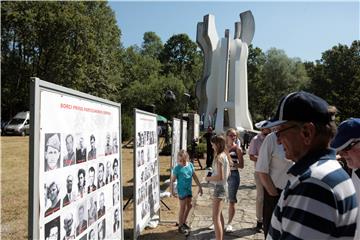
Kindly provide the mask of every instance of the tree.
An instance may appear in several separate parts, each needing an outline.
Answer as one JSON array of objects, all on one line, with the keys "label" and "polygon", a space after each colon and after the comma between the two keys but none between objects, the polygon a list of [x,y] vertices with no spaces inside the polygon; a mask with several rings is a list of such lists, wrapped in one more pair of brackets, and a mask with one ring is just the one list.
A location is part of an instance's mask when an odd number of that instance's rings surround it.
[{"label": "tree", "polygon": [[[195,85],[197,80],[201,78],[202,73],[203,59],[202,61],[203,56],[201,51],[197,47],[196,43],[191,40],[188,35],[184,34],[177,34],[169,38],[165,44],[163,50],[160,55],[160,60],[162,64],[162,73],[165,75],[174,75],[178,78],[182,80],[186,89],[184,90],[192,96],[195,96]],[[197,105],[196,98],[192,97],[189,103],[189,106],[194,109]]]},{"label": "tree", "polygon": [[360,41],[354,41],[350,47],[340,44],[324,52],[321,59],[314,64],[310,63],[305,64],[307,71],[311,79],[310,90],[328,101],[328,103],[337,107],[339,111],[339,116],[341,121],[351,117],[358,117],[360,113]]},{"label": "tree", "polygon": [[[255,122],[262,119],[267,119],[273,116],[278,103],[282,96],[286,95],[291,92],[301,90],[307,87],[309,80],[303,63],[299,59],[293,58],[295,59],[288,58],[284,51],[273,48],[266,52],[265,59],[260,49],[251,49],[250,58],[251,80],[249,84],[251,94],[250,105]],[[253,98],[258,98],[255,100],[251,99]]]},{"label": "tree", "polygon": [[[29,95],[29,78],[35,76],[47,81],[105,98],[114,99],[117,94],[117,89],[121,68],[118,60],[121,54],[120,31],[117,26],[114,14],[106,2],[2,2],[1,12],[2,28],[1,34],[2,80],[2,115],[10,118],[16,111],[28,109]],[[12,97],[16,93],[17,98]]]},{"label": "tree", "polygon": [[159,59],[160,54],[163,48],[163,45],[161,40],[159,36],[154,32],[145,32],[144,34],[141,54],[149,56],[155,59]]}]

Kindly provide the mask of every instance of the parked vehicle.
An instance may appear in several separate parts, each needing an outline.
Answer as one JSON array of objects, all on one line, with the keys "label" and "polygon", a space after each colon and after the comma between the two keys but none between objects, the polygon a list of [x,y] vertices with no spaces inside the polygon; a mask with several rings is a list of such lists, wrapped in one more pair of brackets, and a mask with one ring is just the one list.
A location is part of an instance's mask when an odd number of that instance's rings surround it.
[{"label": "parked vehicle", "polygon": [[19,135],[24,136],[27,134],[29,134],[30,120],[30,112],[28,111],[23,111],[25,112],[20,112],[15,115],[6,125],[3,130],[4,130],[3,134],[6,135]]}]

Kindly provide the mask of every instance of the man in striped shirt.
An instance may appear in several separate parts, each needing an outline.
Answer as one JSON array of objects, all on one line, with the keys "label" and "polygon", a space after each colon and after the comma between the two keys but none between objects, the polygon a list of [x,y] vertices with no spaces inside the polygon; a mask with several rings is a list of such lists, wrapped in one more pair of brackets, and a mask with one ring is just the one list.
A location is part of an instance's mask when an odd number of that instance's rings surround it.
[{"label": "man in striped shirt", "polygon": [[275,132],[278,138],[278,143],[283,145],[285,152],[286,158],[291,159],[296,163],[288,170],[289,180],[273,213],[267,239],[353,239],[355,233],[358,208],[354,185],[347,174],[336,160],[335,150],[330,148],[329,143],[336,133],[335,117],[336,107],[331,107],[322,99],[312,94],[302,91],[289,94],[281,100],[275,117],[268,127],[276,127]]}]

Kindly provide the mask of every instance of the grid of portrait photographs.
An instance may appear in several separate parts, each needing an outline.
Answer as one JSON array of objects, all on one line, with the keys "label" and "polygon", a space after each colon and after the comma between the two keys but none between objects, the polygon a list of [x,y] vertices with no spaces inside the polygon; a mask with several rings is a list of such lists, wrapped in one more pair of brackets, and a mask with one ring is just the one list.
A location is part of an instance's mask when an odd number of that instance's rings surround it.
[{"label": "grid of portrait photographs", "polygon": [[173,119],[172,137],[172,141],[171,164],[171,169],[175,167],[177,164],[176,157],[177,159],[177,153],[179,152],[181,145],[180,147],[181,141],[181,137],[180,133],[181,129],[181,123],[180,119],[174,118]]},{"label": "grid of portrait photographs", "polygon": [[135,114],[136,123],[135,130],[135,153],[134,157],[135,165],[135,174],[136,182],[134,192],[136,208],[135,212],[136,216],[136,221],[133,222],[138,230],[134,232],[135,235],[140,234],[150,219],[158,210],[160,206],[159,201],[160,201],[159,194],[159,165],[158,156],[157,133],[157,124],[156,115],[155,115],[140,111]]},{"label": "grid of portrait photographs", "polygon": [[[68,119],[72,117],[73,121],[66,121],[68,126],[47,124],[43,118],[40,139],[40,163],[40,171],[39,182],[42,186],[40,192],[40,217],[40,239],[99,239],[114,238],[119,239],[123,236],[121,231],[120,192],[120,156],[118,143],[120,135],[119,128],[119,109],[114,107],[108,107],[109,114],[81,113],[88,116],[73,116],[76,112],[66,112],[51,119]],[[100,125],[92,131],[79,128],[79,121],[86,126],[93,126],[103,122],[112,124]],[[97,107],[94,102],[85,102],[93,108]],[[115,222],[118,226],[115,233],[112,229]],[[46,103],[43,109],[45,113],[49,107]],[[56,101],[57,94],[50,99]],[[116,209],[118,212],[115,219],[114,213]],[[72,96],[69,100],[77,102]],[[112,121],[106,118],[115,117]],[[62,96],[61,101],[65,101]]]}]

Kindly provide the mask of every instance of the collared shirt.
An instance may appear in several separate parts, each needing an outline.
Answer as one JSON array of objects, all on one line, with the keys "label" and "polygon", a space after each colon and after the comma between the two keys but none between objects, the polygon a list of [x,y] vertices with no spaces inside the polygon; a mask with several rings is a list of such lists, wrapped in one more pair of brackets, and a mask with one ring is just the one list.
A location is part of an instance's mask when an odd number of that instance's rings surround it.
[{"label": "collared shirt", "polygon": [[354,185],[348,175],[336,160],[335,151],[332,149],[326,149],[317,152],[309,153],[301,159],[293,166],[288,171],[290,178],[286,186],[281,195],[273,214],[267,240],[276,239],[353,239],[355,233],[358,210]]},{"label": "collared shirt", "polygon": [[[356,169],[358,170],[353,170],[352,175],[352,180],[356,191],[356,195],[359,203],[360,199],[360,169]],[[356,234],[354,239],[360,239],[360,207],[359,210],[357,220],[357,225]]]},{"label": "collared shirt", "polygon": [[288,179],[287,172],[289,168],[293,165],[293,161],[285,159],[285,153],[282,145],[277,144],[277,136],[273,133],[269,133],[265,138],[262,145],[261,145],[259,154],[255,169],[257,173],[258,172],[269,174],[276,188],[283,189],[286,185]]},{"label": "collared shirt", "polygon": [[[253,138],[252,139],[249,146],[249,155],[253,155],[257,157],[258,157],[260,150],[260,148],[266,136],[264,134],[260,133]],[[254,165],[256,165],[256,161],[255,160]]]}]

